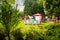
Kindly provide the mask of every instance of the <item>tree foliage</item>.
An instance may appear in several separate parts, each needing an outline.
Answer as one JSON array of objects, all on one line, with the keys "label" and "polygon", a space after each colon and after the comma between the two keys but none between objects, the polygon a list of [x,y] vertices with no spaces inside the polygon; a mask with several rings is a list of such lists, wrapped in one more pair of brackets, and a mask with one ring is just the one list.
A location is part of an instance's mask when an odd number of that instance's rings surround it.
[{"label": "tree foliage", "polygon": [[39,4],[39,0],[25,0],[25,6],[24,13],[27,13],[31,15],[36,13],[40,13],[44,14],[43,7],[43,6]]},{"label": "tree foliage", "polygon": [[60,5],[60,0],[46,0],[46,8],[50,14],[52,14],[56,16],[59,16],[60,14],[60,7],[59,3]]},{"label": "tree foliage", "polygon": [[25,0],[25,8],[24,13],[33,14],[38,12],[44,14],[44,12],[47,16],[48,15],[52,14],[58,17],[60,14],[60,7],[59,3],[60,5],[60,0]]},{"label": "tree foliage", "polygon": [[13,3],[10,3],[5,0],[6,1],[2,1],[2,3],[0,5],[0,23],[2,23],[2,25],[7,29],[4,31],[8,32],[6,33],[8,36],[8,40],[10,40],[10,31],[13,26],[21,20],[19,20],[20,18],[20,14],[19,10],[16,9],[18,8],[14,8],[11,4]]}]

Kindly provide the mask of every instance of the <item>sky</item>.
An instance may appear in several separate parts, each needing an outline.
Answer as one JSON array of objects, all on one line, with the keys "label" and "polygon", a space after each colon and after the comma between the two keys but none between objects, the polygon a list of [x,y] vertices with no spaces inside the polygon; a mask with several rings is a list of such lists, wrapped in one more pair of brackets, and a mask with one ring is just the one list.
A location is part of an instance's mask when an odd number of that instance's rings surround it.
[{"label": "sky", "polygon": [[25,0],[15,0],[16,4],[18,4],[18,9],[21,11],[25,10],[24,9],[24,5],[23,7],[24,1]]}]

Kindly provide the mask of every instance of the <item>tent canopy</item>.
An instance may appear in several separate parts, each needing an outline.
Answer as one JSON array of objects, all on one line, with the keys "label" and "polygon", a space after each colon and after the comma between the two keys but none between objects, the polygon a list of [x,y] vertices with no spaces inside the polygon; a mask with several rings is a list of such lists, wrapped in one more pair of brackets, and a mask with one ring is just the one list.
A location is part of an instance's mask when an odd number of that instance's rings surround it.
[{"label": "tent canopy", "polygon": [[42,14],[36,13],[38,14],[34,14],[34,16],[42,16]]}]

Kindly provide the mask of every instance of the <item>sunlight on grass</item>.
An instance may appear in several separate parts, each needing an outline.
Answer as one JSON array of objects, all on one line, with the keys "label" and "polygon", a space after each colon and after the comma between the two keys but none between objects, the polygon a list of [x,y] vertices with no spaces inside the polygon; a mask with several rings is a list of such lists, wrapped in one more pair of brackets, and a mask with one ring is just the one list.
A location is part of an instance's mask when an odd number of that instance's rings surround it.
[{"label": "sunlight on grass", "polygon": [[21,29],[22,34],[23,33],[27,33],[28,31],[32,31],[33,30],[39,32],[45,33],[48,29],[45,28],[45,26],[51,24],[51,23],[46,22],[48,23],[38,24],[24,24],[24,23],[23,19],[14,29],[14,30]]}]

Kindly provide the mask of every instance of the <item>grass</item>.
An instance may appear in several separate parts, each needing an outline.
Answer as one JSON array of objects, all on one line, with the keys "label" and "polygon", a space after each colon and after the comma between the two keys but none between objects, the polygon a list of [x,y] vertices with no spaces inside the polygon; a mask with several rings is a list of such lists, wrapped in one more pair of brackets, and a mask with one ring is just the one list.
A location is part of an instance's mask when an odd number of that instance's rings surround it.
[{"label": "grass", "polygon": [[[15,25],[13,27],[11,27],[11,30],[10,30],[11,32],[15,32],[17,30],[17,31],[20,31],[24,36],[23,37],[25,39],[27,35],[26,34],[30,35],[29,33],[32,33],[32,35],[35,35],[36,34],[37,37],[38,35],[43,34],[46,35],[47,32],[50,29],[54,26],[55,23],[51,23],[51,22],[45,22],[45,23],[41,23],[41,24],[24,24],[24,21],[22,20],[21,22],[18,23],[18,25],[15,26]],[[4,28],[3,25],[0,23],[0,29]],[[11,34],[14,35],[15,33]],[[20,34],[17,34],[17,36]],[[20,29],[18,30],[18,29]],[[16,33],[17,33],[17,32]],[[37,33],[37,34],[36,33]],[[20,36],[19,36],[20,37]],[[34,37],[33,38],[34,38]],[[46,38],[47,38],[47,37]]]},{"label": "grass", "polygon": [[34,30],[35,31],[44,33],[45,32],[49,29],[46,28],[46,25],[52,24],[49,22],[38,24],[24,24],[24,23],[23,19],[16,27],[12,28],[13,29],[12,32],[14,30],[21,29],[21,30],[22,33],[26,33],[31,30]]},{"label": "grass", "polygon": [[[13,30],[21,29],[22,32],[28,32],[30,30],[35,30],[39,32],[45,31],[49,29],[46,28],[47,25],[50,26],[48,25],[52,23],[48,22],[39,24],[24,24],[24,21],[23,20],[19,23],[18,24],[16,27],[15,24],[13,28],[12,26],[10,31],[15,31]],[[2,24],[0,22],[0,29],[4,28]]]}]

